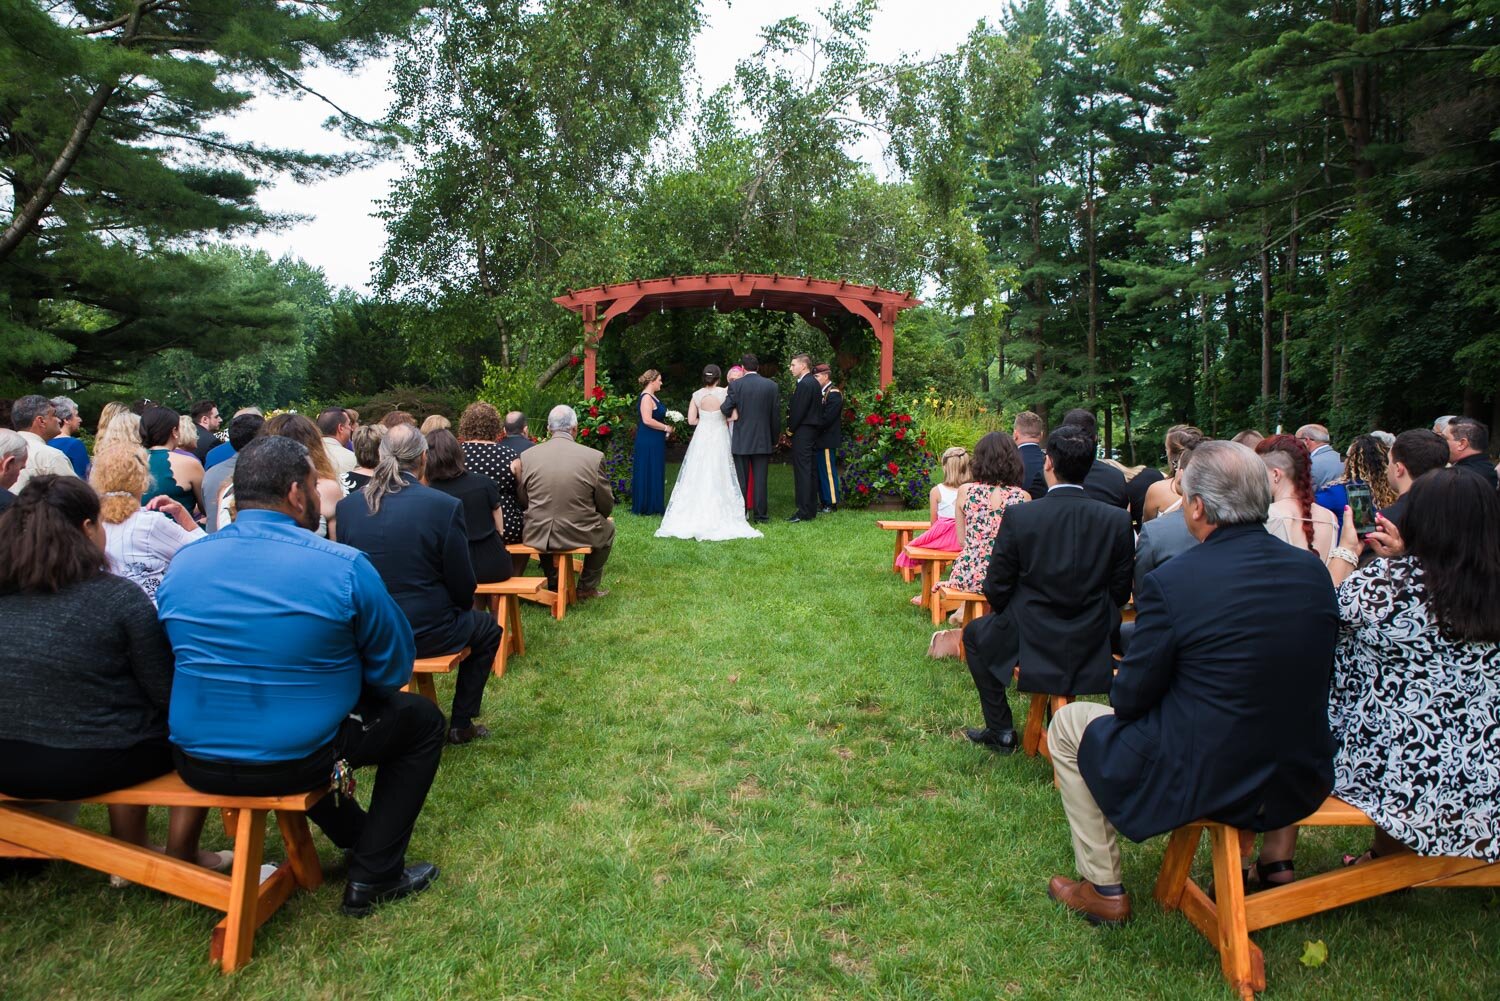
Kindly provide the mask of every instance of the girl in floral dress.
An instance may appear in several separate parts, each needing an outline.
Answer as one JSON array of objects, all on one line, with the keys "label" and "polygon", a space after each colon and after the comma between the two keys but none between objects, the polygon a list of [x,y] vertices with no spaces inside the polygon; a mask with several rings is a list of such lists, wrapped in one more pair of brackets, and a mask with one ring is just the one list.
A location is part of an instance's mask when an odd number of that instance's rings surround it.
[{"label": "girl in floral dress", "polygon": [[952,588],[978,593],[982,591],[995,538],[1000,528],[1005,510],[1011,505],[1028,501],[1029,495],[1021,486],[1024,475],[1023,463],[1013,439],[1003,432],[990,432],[981,438],[975,447],[970,468],[973,481],[961,486],[956,501],[955,534],[963,540],[962,551],[952,565],[947,583]]}]

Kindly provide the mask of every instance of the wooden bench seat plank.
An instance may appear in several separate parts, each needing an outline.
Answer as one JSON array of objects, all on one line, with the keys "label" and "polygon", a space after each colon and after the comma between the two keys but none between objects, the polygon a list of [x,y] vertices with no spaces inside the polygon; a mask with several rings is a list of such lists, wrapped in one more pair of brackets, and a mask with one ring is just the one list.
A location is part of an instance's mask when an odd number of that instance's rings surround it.
[{"label": "wooden bench seat plank", "polygon": [[[577,577],[582,571],[582,557],[592,553],[592,547],[585,546],[553,552],[557,565],[557,591],[542,587],[530,593],[521,593],[519,597],[550,607],[554,619],[559,621],[565,618],[568,604],[577,602]],[[522,544],[507,544],[506,549],[510,554],[542,557],[542,552],[533,547]]]},{"label": "wooden bench seat plank", "polygon": [[916,533],[926,532],[932,525],[927,521],[902,520],[876,520],[877,527],[882,530],[895,532],[895,544],[892,565],[893,570],[901,575],[908,584],[913,578],[913,568],[901,566],[898,559],[904,549]]},{"label": "wooden bench seat plank", "polygon": [[[87,803],[125,805],[202,807],[211,809],[230,808],[244,808],[268,811],[280,810],[305,811],[322,798],[326,790],[313,790],[308,792],[273,796],[250,796],[236,797],[198,792],[185,784],[177,773],[172,772],[131,787],[84,798],[77,801]],[[20,801],[0,793],[0,803]]]}]

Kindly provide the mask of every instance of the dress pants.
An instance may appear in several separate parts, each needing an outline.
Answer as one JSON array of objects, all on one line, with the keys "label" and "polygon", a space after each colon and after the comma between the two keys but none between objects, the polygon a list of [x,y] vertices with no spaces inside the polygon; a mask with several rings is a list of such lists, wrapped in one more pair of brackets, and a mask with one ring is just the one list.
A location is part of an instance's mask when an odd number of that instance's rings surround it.
[{"label": "dress pants", "polygon": [[466,647],[470,649],[470,655],[462,661],[458,669],[449,724],[455,728],[466,728],[480,712],[484,690],[502,639],[502,629],[488,612],[469,609],[459,612],[449,625],[441,629],[425,630],[415,637],[417,658],[422,658],[454,653]]},{"label": "dress pants", "polygon": [[300,760],[281,762],[218,762],[193,758],[174,747],[176,767],[187,784],[203,792],[234,795],[276,795],[328,787],[334,762],[343,758],[353,767],[376,765],[377,771],[368,813],[351,797],[328,794],[307,813],[334,844],[352,854],[347,878],[353,881],[379,883],[398,877],[404,868],[407,847],[436,772],[447,737],[442,713],[422,696],[398,692],[387,699],[366,698],[354,707],[329,745]]},{"label": "dress pants", "polygon": [[836,448],[823,448],[818,451],[817,460],[817,483],[820,501],[825,506],[837,506],[843,499],[839,474]]},{"label": "dress pants", "polygon": [[[578,579],[578,589],[584,591],[598,591],[602,582],[602,575],[612,549],[612,544],[601,546],[593,546],[592,551],[584,556],[582,569]],[[555,592],[558,586],[555,554],[543,554],[542,558],[548,589]]]},{"label": "dress pants", "polygon": [[817,447],[815,430],[810,429],[794,431],[791,445],[797,515],[806,521],[817,515],[817,493],[815,471]]},{"label": "dress pants", "polygon": [[1048,744],[1060,794],[1072,835],[1077,872],[1084,879],[1097,885],[1109,885],[1122,883],[1122,871],[1116,831],[1097,804],[1078,768],[1078,749],[1087,726],[1094,720],[1115,713],[1112,708],[1097,703],[1075,702],[1061,708],[1053,718],[1047,732]]},{"label": "dress pants", "polygon": [[741,492],[747,493],[750,498],[750,509],[755,516],[763,519],[768,517],[768,500],[767,477],[770,454],[734,454],[734,459]]},{"label": "dress pants", "polygon": [[964,628],[962,638],[967,666],[977,689],[986,728],[997,734],[1014,729],[1013,716],[1006,697],[1006,688],[1014,672],[1019,652],[1019,636],[1010,610],[998,613],[992,612],[977,619]]}]

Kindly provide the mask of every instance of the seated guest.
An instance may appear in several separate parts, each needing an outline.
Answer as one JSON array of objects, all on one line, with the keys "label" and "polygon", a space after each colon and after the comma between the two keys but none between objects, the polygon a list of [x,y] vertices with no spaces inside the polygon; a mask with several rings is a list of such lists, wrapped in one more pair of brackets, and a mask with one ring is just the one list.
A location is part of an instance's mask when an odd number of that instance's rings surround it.
[{"label": "seated guest", "polygon": [[[441,758],[444,722],[440,711],[421,696],[398,692],[410,678],[414,649],[410,628],[368,560],[355,549],[313,536],[319,517],[317,474],[306,447],[290,438],[263,435],[238,452],[234,479],[239,515],[235,522],[177,554],[159,592],[160,616],[177,658],[169,721],[177,770],[188,785],[205,792],[232,795],[277,795],[338,786],[343,793],[324,796],[308,815],[350,859],[343,913],[363,917],[375,904],[420,892],[438,875],[431,863],[406,864],[405,852]],[[348,768],[378,765],[369,812],[362,809],[345,780]],[[220,603],[206,608],[203,596],[218,594]]]},{"label": "seated guest", "polygon": [[231,449],[229,456],[205,471],[202,488],[206,509],[206,520],[205,527],[208,532],[215,532],[223,524],[228,524],[230,519],[224,499],[229,487],[238,452],[259,434],[266,420],[257,413],[242,413],[236,415],[230,422],[228,430],[228,445]]},{"label": "seated guest", "polygon": [[99,439],[103,437],[110,423],[115,417],[131,412],[129,404],[119,401],[108,401],[101,409],[94,435],[96,446]]},{"label": "seated guest", "polygon": [[504,420],[504,434],[500,442],[512,455],[512,459],[528,449],[534,444],[529,434],[528,422],[524,413],[520,411],[511,411],[506,414]]},{"label": "seated guest", "polygon": [[1143,525],[1137,540],[1133,579],[1133,593],[1139,593],[1143,588],[1145,576],[1170,559],[1197,545],[1198,540],[1190,533],[1181,506],[1181,489],[1183,473],[1192,460],[1193,451],[1202,441],[1181,449],[1173,462],[1174,470],[1173,487],[1178,499],[1177,504]]},{"label": "seated guest", "polygon": [[1060,709],[1047,732],[1056,778],[1073,839],[1079,881],[1054,876],[1048,894],[1094,923],[1117,924],[1130,918],[1130,901],[1123,889],[1116,831],[1138,842],[1203,817],[1259,832],[1286,826],[1316,810],[1333,786],[1332,751],[1326,711],[1337,616],[1326,570],[1315,556],[1283,544],[1263,530],[1270,496],[1264,467],[1250,450],[1234,443],[1211,441],[1197,447],[1183,477],[1184,517],[1198,545],[1151,572],[1135,596],[1138,613],[1136,634],[1109,692],[1112,708],[1092,702],[1076,702]]},{"label": "seated guest", "polygon": [[82,421],[77,405],[71,398],[60,396],[51,399],[59,422],[59,433],[47,443],[62,452],[68,457],[76,475],[81,478],[87,478],[90,464],[88,449],[77,437]]},{"label": "seated guest", "polygon": [[101,515],[106,537],[105,548],[112,572],[138,584],[154,604],[159,585],[171,560],[183,546],[204,537],[205,533],[182,505],[163,495],[156,496],[144,507],[141,500],[152,483],[146,453],[140,448],[117,447],[98,454],[89,482],[101,498]]},{"label": "seated guest", "polygon": [[1326,563],[1337,535],[1337,523],[1332,513],[1314,502],[1314,484],[1308,451],[1301,441],[1288,435],[1273,435],[1256,446],[1255,451],[1261,458],[1268,475],[1273,499],[1268,511],[1266,528],[1273,536],[1291,545],[1311,551]]},{"label": "seated guest", "polygon": [[1017,743],[1005,689],[1019,660],[1019,690],[1062,695],[1096,694],[1109,691],[1113,666],[1111,635],[1120,618],[1119,609],[1130,597],[1134,544],[1127,510],[1088,497],[1082,486],[1095,462],[1093,437],[1077,425],[1065,425],[1048,435],[1045,470],[1049,489],[1042,499],[1010,509],[996,538],[983,589],[992,611],[962,630],[968,666],[979,693],[986,726],[966,732],[971,741],[1003,754],[1013,751]]},{"label": "seated guest", "polygon": [[182,447],[191,451],[201,463],[206,463],[207,454],[220,443],[217,433],[223,422],[217,405],[212,400],[200,400],[192,405],[189,415],[193,426],[191,434],[184,433],[182,437]]},{"label": "seated guest", "polygon": [[428,435],[434,431],[439,430],[451,430],[451,422],[447,417],[440,414],[432,414],[425,418],[421,424],[420,429],[424,436]]},{"label": "seated guest", "polygon": [[[214,445],[209,451],[203,463],[205,471],[210,470],[236,453],[237,449],[231,440]],[[234,417],[239,417],[245,415],[252,415],[264,418],[263,411],[258,407],[242,407],[234,413]]]},{"label": "seated guest", "polygon": [[1444,468],[1449,460],[1448,442],[1441,435],[1426,429],[1414,429],[1397,435],[1391,447],[1387,467],[1387,479],[1397,495],[1396,500],[1379,512],[1401,532],[1403,528],[1407,496],[1415,480],[1431,470]]},{"label": "seated guest", "polygon": [[1315,502],[1333,513],[1336,522],[1341,521],[1348,499],[1348,487],[1353,486],[1369,488],[1374,510],[1385,509],[1396,500],[1397,494],[1387,479],[1388,447],[1371,433],[1353,438],[1345,455],[1345,466],[1343,475],[1315,493]]},{"label": "seated guest", "polygon": [[318,473],[318,488],[321,521],[315,532],[320,536],[332,539],[337,539],[336,507],[346,495],[338,473],[329,460],[316,425],[303,415],[292,413],[277,414],[266,421],[260,434],[293,438],[309,450],[310,459]]},{"label": "seated guest", "polygon": [[144,447],[140,416],[127,410],[113,418],[102,432],[95,438],[93,454],[97,455],[110,448],[122,445],[133,447]]},{"label": "seated guest", "polygon": [[[912,546],[957,552],[961,548],[956,529],[957,500],[961,487],[970,480],[970,463],[968,450],[960,446],[954,446],[945,450],[941,457],[943,480],[929,491],[929,529],[910,541]],[[921,564],[903,552],[896,557],[896,565],[916,569]],[[913,600],[913,604],[922,605],[923,596],[919,594]]]},{"label": "seated guest", "polygon": [[356,465],[355,457],[349,446],[354,429],[344,408],[326,408],[318,417],[317,424],[328,459],[341,481]]},{"label": "seated guest", "polygon": [[1098,438],[1096,418],[1091,410],[1076,408],[1066,412],[1063,423],[1081,428],[1087,435],[1095,447],[1094,458],[1087,477],[1082,484],[1084,491],[1089,497],[1115,507],[1128,508],[1129,504],[1125,477],[1120,470],[1097,458]]},{"label": "seated guest", "polygon": [[[518,441],[524,441],[527,447],[532,443],[524,436],[525,417],[519,414],[518,430],[514,438],[507,433],[497,410],[491,405],[481,401],[469,405],[461,415],[458,436],[463,452],[465,467],[471,472],[493,481],[498,489],[504,522],[501,537],[504,545],[521,544],[524,524],[524,509],[517,498],[517,481],[510,465],[523,449],[516,448]],[[527,555],[515,554],[510,556],[512,563],[512,575],[522,575],[529,560]]]},{"label": "seated guest", "polygon": [[1489,434],[1486,425],[1471,417],[1454,417],[1449,420],[1442,431],[1450,450],[1450,462],[1454,467],[1478,476],[1494,490],[1500,485],[1494,465],[1486,456],[1489,442]]},{"label": "seated guest", "polygon": [[1267,436],[1255,429],[1245,429],[1234,436],[1231,440],[1236,443],[1244,445],[1252,450]]},{"label": "seated guest", "polygon": [[470,653],[458,669],[448,737],[451,743],[462,744],[490,735],[489,729],[474,720],[480,713],[484,687],[501,641],[501,628],[490,615],[472,608],[477,581],[471,563],[462,503],[419,482],[426,467],[427,442],[414,425],[399,424],[389,429],[380,446],[380,459],[370,483],[338,504],[340,539],[367,555],[412,627],[418,657],[440,656],[469,648]]},{"label": "seated guest", "polygon": [[1039,498],[1047,491],[1043,469],[1045,456],[1042,443],[1045,435],[1045,425],[1040,416],[1031,411],[1023,411],[1016,416],[1013,426],[1012,436],[1023,462],[1024,470],[1022,486],[1034,500]]},{"label": "seated guest", "polygon": [[1346,516],[1339,559],[1331,561],[1341,628],[1335,653],[1328,716],[1335,741],[1334,794],[1365,812],[1378,828],[1368,859],[1401,852],[1500,860],[1500,817],[1495,798],[1500,776],[1500,618],[1494,596],[1500,592],[1500,497],[1480,478],[1457,468],[1429,471],[1411,485],[1402,531],[1385,529],[1371,536],[1373,546],[1393,555],[1354,570],[1363,544]]},{"label": "seated guest", "polygon": [[[98,495],[79,478],[43,475],[34,479],[0,518],[0,616],[6,624],[6,642],[0,645],[0,792],[19,798],[72,801],[135,785],[170,772],[174,766],[167,736],[167,709],[173,681],[171,651],[151,601],[137,585],[108,572]],[[206,810],[172,810],[166,851],[174,857],[220,868],[230,854],[198,856],[197,845]],[[147,846],[146,807],[112,806],[109,810],[112,834],[137,845]]]},{"label": "seated guest", "polygon": [[199,430],[190,417],[183,413],[179,418],[179,445],[173,450],[175,454],[198,458],[196,451],[191,445],[196,439]]},{"label": "seated guest", "polygon": [[518,479],[518,500],[527,512],[522,541],[544,554],[543,563],[550,589],[557,589],[555,562],[549,554],[587,546],[593,549],[585,558],[577,592],[580,601],[607,595],[600,585],[615,536],[615,525],[609,517],[615,503],[609,482],[603,470],[603,452],[576,443],[577,415],[570,406],[558,405],[548,415],[549,440],[523,452],[511,465]]},{"label": "seated guest", "polygon": [[18,494],[33,476],[45,475],[76,476],[72,464],[64,453],[47,443],[58,435],[60,426],[55,406],[48,398],[38,395],[28,395],[16,399],[12,404],[12,426],[27,442],[27,461],[15,485],[15,490]]},{"label": "seated guest", "polygon": [[1165,439],[1165,453],[1168,461],[1169,477],[1151,487],[1144,501],[1141,522],[1142,526],[1165,513],[1180,508],[1182,500],[1177,490],[1177,479],[1176,474],[1181,455],[1206,439],[1201,429],[1188,425],[1176,425],[1168,430]]},{"label": "seated guest", "polygon": [[15,496],[11,490],[25,465],[27,458],[27,442],[20,434],[7,428],[0,428],[0,514],[14,502]]},{"label": "seated guest", "polygon": [[389,429],[402,424],[409,424],[415,428],[417,424],[415,419],[410,413],[399,410],[388,412],[379,423]]},{"label": "seated guest", "polygon": [[387,430],[383,425],[363,425],[356,430],[351,437],[352,453],[355,465],[343,477],[342,484],[347,494],[361,490],[369,481],[379,460],[379,446]]},{"label": "seated guest", "polygon": [[[1312,485],[1314,492],[1323,488],[1343,475],[1344,465],[1338,454],[1330,444],[1330,434],[1325,426],[1318,424],[1308,424],[1300,427],[1294,436],[1308,450],[1311,466]],[[1261,451],[1257,445],[1257,452]]]},{"label": "seated guest", "polygon": [[148,502],[158,496],[166,496],[192,512],[202,510],[201,488],[203,473],[202,464],[190,454],[184,454],[179,451],[181,420],[176,411],[166,407],[152,406],[141,415],[142,444],[148,449],[150,469],[154,483],[143,499]]},{"label": "seated guest", "polygon": [[510,556],[501,540],[504,523],[499,491],[494,481],[466,470],[464,453],[456,437],[449,430],[439,429],[428,435],[426,479],[429,486],[460,501],[467,530],[470,560],[478,583],[492,583],[509,579],[512,575]]},{"label": "seated guest", "polygon": [[960,554],[950,567],[948,585],[953,588],[976,593],[981,590],[987,573],[995,539],[1007,510],[1030,499],[1024,484],[1025,472],[1020,450],[1004,432],[989,432],[977,442],[969,468],[970,481],[959,486],[954,503],[954,537],[961,542]]}]

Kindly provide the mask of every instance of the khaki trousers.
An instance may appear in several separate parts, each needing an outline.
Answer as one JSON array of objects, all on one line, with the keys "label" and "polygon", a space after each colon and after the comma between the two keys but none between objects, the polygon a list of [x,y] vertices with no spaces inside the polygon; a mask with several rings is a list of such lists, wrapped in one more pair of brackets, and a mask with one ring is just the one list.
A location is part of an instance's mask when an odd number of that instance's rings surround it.
[{"label": "khaki trousers", "polygon": [[1047,732],[1047,740],[1064,809],[1070,826],[1078,875],[1096,885],[1120,884],[1123,879],[1116,832],[1095,801],[1078,769],[1078,749],[1087,725],[1097,718],[1115,713],[1111,707],[1091,702],[1075,702],[1061,708],[1055,715]]}]

